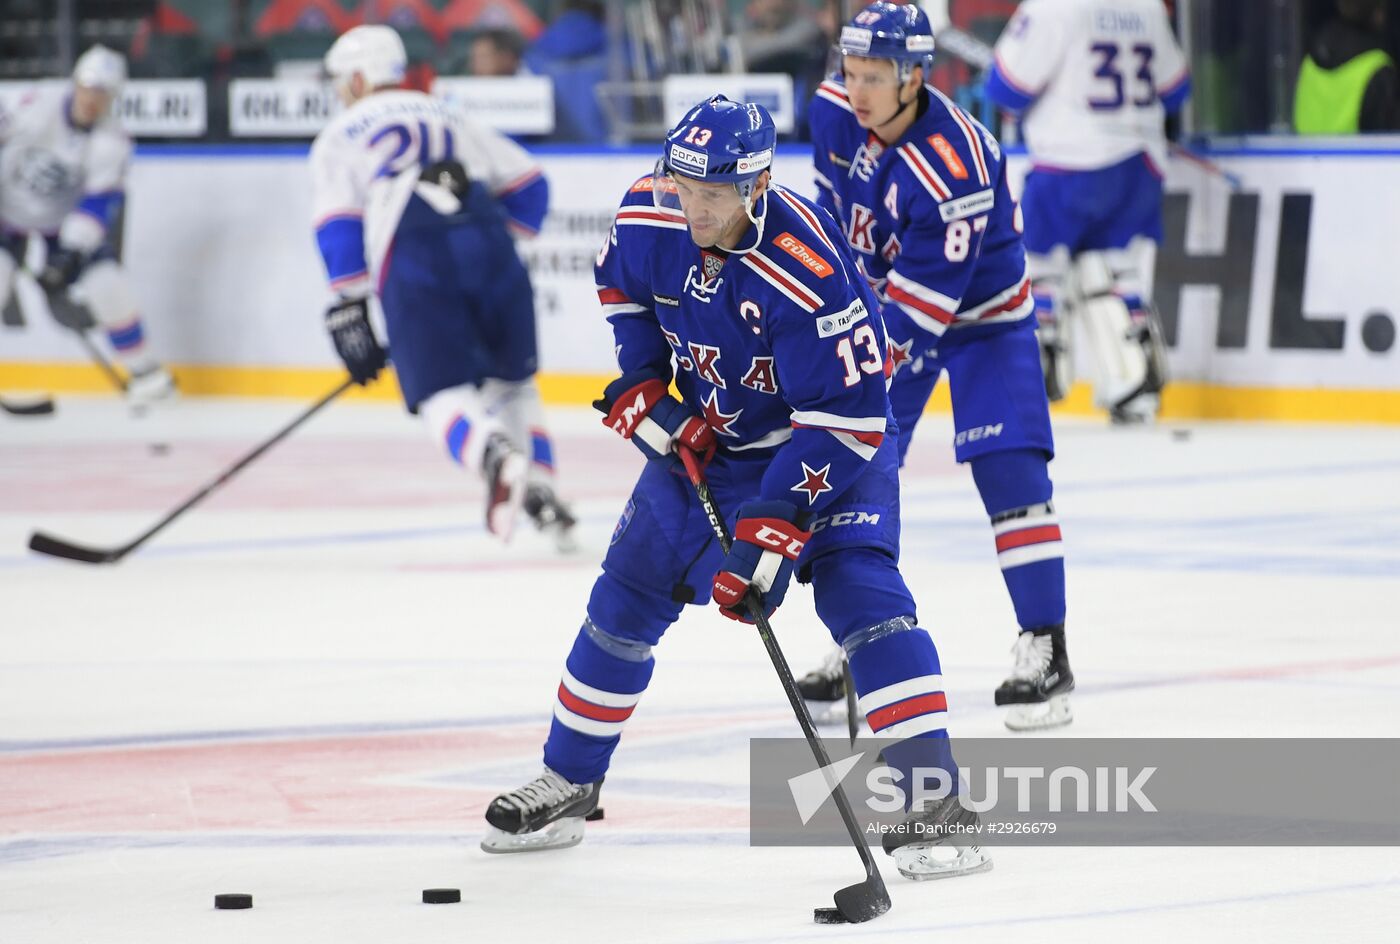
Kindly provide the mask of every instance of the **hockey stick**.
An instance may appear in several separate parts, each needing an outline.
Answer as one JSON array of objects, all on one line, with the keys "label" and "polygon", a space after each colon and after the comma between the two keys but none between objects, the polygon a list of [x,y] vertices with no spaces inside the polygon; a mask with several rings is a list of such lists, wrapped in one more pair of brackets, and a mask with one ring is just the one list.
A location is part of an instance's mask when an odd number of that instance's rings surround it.
[{"label": "hockey stick", "polygon": [[[75,334],[93,362],[119,392],[127,391],[127,382],[115,368],[112,362],[95,343],[88,332],[99,325],[91,312],[85,305],[71,299],[66,292],[52,292],[40,286],[51,318],[62,327],[71,331]],[[22,268],[23,273],[38,284],[38,273]]]},{"label": "hockey stick", "polygon": [[117,371],[112,363],[98,347],[86,331],[76,327],[72,329],[88,353],[95,364],[113,385],[121,392],[126,392],[128,386],[127,382]]},{"label": "hockey stick", "polygon": [[322,397],[274,435],[240,459],[211,482],[132,541],[120,547],[109,549],[92,548],[68,542],[38,531],[32,534],[28,545],[31,551],[84,563],[101,564],[117,562],[138,548],[298,428],[356,383],[348,376],[342,383]]},{"label": "hockey stick", "polygon": [[1172,155],[1196,166],[1205,172],[1222,180],[1234,191],[1241,191],[1244,185],[1241,177],[1233,172],[1228,171],[1218,163],[1176,142],[1171,142],[1169,146]]},{"label": "hockey stick", "polygon": [[0,400],[0,410],[10,415],[19,416],[30,416],[49,415],[55,413],[55,405],[53,400],[46,396],[41,399],[28,403],[17,404]]},{"label": "hockey stick", "polygon": [[[832,793],[845,826],[866,870],[866,880],[834,892],[835,910],[845,922],[860,923],[879,917],[890,909],[891,901],[874,859],[863,838],[843,788],[835,783]],[[744,597],[744,604],[759,633],[813,755],[821,768],[830,768],[831,760],[815,729],[813,722],[785,657],[766,616],[751,591]],[[721,548],[728,554],[732,540],[696,455],[688,449],[680,447],[679,452],[689,477]],[[817,909],[817,920],[830,919],[830,909]]]}]

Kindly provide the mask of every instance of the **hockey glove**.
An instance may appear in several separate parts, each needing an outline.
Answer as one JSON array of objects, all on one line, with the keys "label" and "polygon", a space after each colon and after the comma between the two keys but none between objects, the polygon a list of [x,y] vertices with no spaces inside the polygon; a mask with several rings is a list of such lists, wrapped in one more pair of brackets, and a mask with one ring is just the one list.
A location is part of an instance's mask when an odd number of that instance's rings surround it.
[{"label": "hockey glove", "polygon": [[745,596],[751,589],[757,593],[760,606],[766,615],[771,615],[783,600],[797,560],[812,532],[803,529],[806,515],[786,500],[749,502],[741,507],[730,551],[722,561],[713,583],[713,598],[725,616],[748,623],[753,621],[744,602]]},{"label": "hockey glove", "polygon": [[387,353],[376,337],[369,321],[367,299],[343,299],[328,309],[325,320],[335,348],[353,380],[363,386],[376,378],[387,362]]},{"label": "hockey glove", "polygon": [[86,256],[79,250],[59,247],[50,252],[44,269],[37,275],[37,280],[46,293],[52,295],[66,291],[77,278],[84,264]]},{"label": "hockey glove", "polygon": [[601,399],[594,401],[594,407],[605,414],[604,425],[633,442],[649,460],[663,459],[676,464],[675,448],[684,447],[699,455],[703,467],[713,457],[717,444],[713,429],[668,393],[667,383],[652,371],[640,370],[625,374],[608,385]]}]

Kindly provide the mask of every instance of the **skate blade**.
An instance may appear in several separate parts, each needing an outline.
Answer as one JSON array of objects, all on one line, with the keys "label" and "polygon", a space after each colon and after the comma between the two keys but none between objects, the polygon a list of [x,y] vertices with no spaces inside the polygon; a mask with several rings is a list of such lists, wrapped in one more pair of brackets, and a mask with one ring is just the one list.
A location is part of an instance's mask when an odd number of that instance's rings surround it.
[{"label": "skate blade", "polygon": [[520,834],[513,834],[491,827],[480,843],[482,851],[493,854],[507,854],[568,848],[578,845],[584,837],[585,821],[583,817],[564,817],[537,831]]},{"label": "skate blade", "polygon": [[911,844],[898,849],[893,853],[899,873],[912,881],[923,881],[949,878],[989,871],[994,867],[990,855],[975,846],[959,848],[941,844]]},{"label": "skate blade", "polygon": [[1005,717],[1005,724],[1008,729],[1019,732],[1054,729],[1068,725],[1074,720],[1068,694],[1052,696],[1047,702],[1030,704],[1021,704],[1010,706]]},{"label": "skate blade", "polygon": [[525,480],[527,468],[524,458],[516,453],[503,459],[498,486],[508,490],[503,497],[491,496],[487,514],[487,526],[489,531],[504,542],[509,542],[513,533],[516,520],[525,496]]}]

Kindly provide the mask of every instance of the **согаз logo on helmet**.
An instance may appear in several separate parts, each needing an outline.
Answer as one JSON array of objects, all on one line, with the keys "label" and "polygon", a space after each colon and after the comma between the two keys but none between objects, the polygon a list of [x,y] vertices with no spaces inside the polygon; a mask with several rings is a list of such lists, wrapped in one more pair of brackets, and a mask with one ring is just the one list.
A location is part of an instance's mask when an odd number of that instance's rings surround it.
[{"label": "\u0441\u043e\u0433\u0430\u0437 logo on helmet", "polygon": [[707,172],[708,162],[708,154],[696,151],[673,144],[670,153],[670,163],[675,166],[696,171],[703,175]]}]

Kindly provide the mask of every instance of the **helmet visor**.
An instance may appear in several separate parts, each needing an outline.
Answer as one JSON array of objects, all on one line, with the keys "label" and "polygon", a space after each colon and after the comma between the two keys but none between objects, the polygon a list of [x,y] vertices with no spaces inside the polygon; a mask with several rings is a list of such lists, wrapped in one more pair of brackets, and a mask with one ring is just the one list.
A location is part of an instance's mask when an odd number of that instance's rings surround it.
[{"label": "helmet visor", "polygon": [[676,186],[670,175],[664,159],[657,159],[652,179],[652,187],[653,203],[656,208],[677,213],[683,212]]}]

